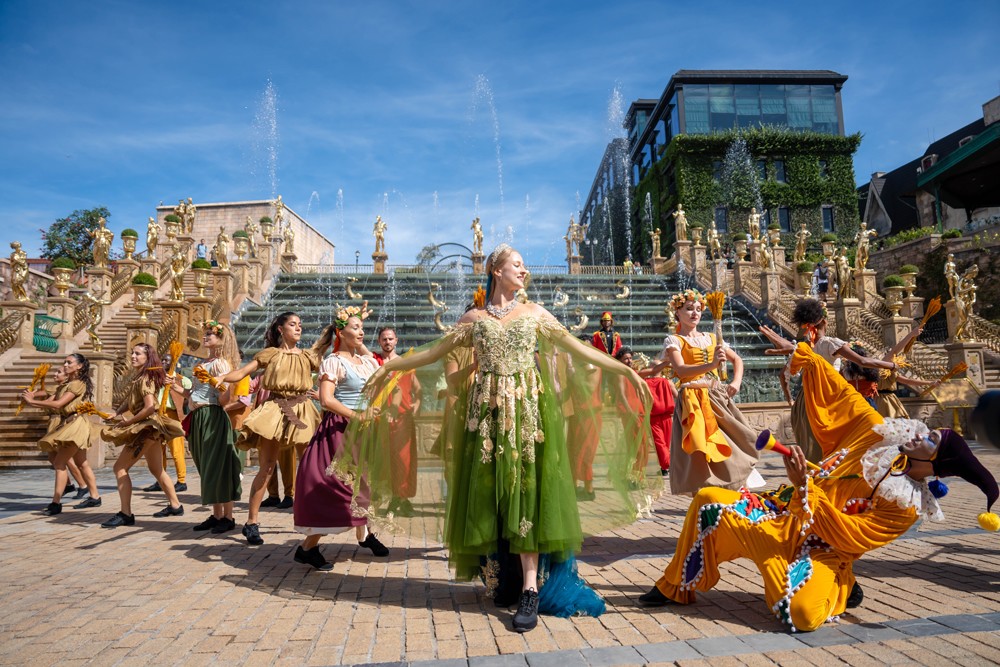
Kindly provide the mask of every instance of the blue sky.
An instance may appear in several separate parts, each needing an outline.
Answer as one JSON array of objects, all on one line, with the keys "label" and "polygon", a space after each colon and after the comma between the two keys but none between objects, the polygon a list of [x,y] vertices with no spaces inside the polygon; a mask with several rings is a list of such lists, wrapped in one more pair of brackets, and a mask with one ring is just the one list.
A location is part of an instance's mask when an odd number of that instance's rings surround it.
[{"label": "blue sky", "polygon": [[0,68],[5,78],[0,107],[0,180],[4,241],[21,239],[31,254],[40,246],[38,229],[78,208],[108,205],[113,229],[140,228],[157,204],[191,196],[196,203],[270,198],[275,192],[338,245],[339,262],[352,262],[355,248],[367,256],[373,248],[371,229],[376,214],[387,220],[390,263],[410,263],[425,242],[470,241],[469,222],[479,212],[489,244],[511,232],[530,264],[561,262],[566,224],[586,197],[607,141],[623,132],[609,123],[616,89],[625,101],[659,97],[672,73],[680,69],[832,69],[850,76],[842,92],[847,130],[866,135],[854,163],[859,180],[919,156],[930,141],[981,117],[981,104],[1000,93],[1000,63],[996,43],[1000,2],[774,3],[740,2],[436,2],[101,1],[3,0],[0,4]]}]

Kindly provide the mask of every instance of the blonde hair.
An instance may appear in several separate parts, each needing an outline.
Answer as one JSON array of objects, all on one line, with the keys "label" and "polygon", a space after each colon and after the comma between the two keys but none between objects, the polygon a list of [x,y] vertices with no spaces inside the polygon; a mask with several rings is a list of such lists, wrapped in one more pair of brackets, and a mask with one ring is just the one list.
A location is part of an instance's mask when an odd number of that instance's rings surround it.
[{"label": "blonde hair", "polygon": [[217,356],[227,362],[232,370],[239,367],[241,361],[238,344],[235,337],[233,330],[226,324],[213,321],[205,322],[204,331],[210,331],[220,338],[221,344],[217,351]]}]

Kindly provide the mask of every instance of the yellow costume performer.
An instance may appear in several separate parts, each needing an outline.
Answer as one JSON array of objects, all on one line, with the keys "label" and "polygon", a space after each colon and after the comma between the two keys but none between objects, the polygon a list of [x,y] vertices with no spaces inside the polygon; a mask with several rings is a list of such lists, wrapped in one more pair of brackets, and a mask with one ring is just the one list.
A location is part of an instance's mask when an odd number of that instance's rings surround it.
[{"label": "yellow costume performer", "polygon": [[312,374],[319,369],[319,358],[312,350],[294,348],[286,350],[270,346],[258,352],[254,359],[264,371],[260,388],[271,392],[265,402],[250,413],[243,421],[236,444],[238,449],[246,450],[256,447],[259,439],[276,441],[281,449],[296,446],[303,448],[309,443],[320,421],[319,412],[306,394],[313,386]]},{"label": "yellow costume performer", "polygon": [[[154,411],[150,416],[143,420],[125,427],[113,426],[105,427],[102,431],[102,437],[118,446],[132,447],[136,457],[141,455],[146,439],[152,435],[159,437],[161,445],[165,439],[184,438],[184,432],[180,423],[176,420]],[[151,379],[140,376],[131,382],[129,389],[127,411],[134,415],[144,409],[144,396],[149,395],[156,396],[159,390]]]},{"label": "yellow costume performer", "polygon": [[802,342],[792,358],[792,372],[802,371],[803,399],[814,434],[825,455],[822,472],[808,477],[805,485],[759,494],[708,487],[698,493],[690,506],[674,557],[654,589],[640,599],[643,604],[658,605],[670,600],[686,604],[694,601],[696,591],[708,591],[720,580],[719,563],[744,557],[754,560],[763,576],[766,602],[778,618],[800,631],[812,631],[844,611],[854,580],[851,564],[867,552],[884,545],[908,531],[920,513],[931,520],[943,520],[940,510],[925,481],[916,481],[901,472],[899,445],[928,430],[922,423],[909,420],[885,420],[819,355]]},{"label": "yellow costume performer", "polygon": [[81,449],[87,449],[91,445],[93,433],[93,425],[86,416],[77,414],[77,407],[83,402],[83,398],[86,393],[86,384],[81,380],[73,380],[58,385],[53,398],[56,402],[68,392],[76,397],[61,409],[56,411],[49,425],[47,433],[38,441],[39,448],[46,453],[58,450],[62,446],[75,446]]}]

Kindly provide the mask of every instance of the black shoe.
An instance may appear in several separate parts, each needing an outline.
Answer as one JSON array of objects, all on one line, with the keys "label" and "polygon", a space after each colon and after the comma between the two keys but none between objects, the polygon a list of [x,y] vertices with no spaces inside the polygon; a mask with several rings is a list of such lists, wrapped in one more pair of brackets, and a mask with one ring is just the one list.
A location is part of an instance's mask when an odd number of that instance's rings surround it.
[{"label": "black shoe", "polygon": [[116,528],[122,526],[133,526],[135,523],[135,519],[134,515],[126,515],[122,512],[119,512],[108,520],[102,523],[100,527],[111,528]]},{"label": "black shoe", "polygon": [[60,514],[62,511],[62,503],[51,502],[46,509],[42,511],[42,514],[48,516],[52,516]]},{"label": "black shoe", "polygon": [[67,495],[67,494],[75,492],[77,488],[73,482],[68,482],[63,490],[63,495]]},{"label": "black shoe", "polygon": [[76,509],[82,509],[94,507],[100,507],[102,504],[102,498],[99,497],[97,498],[90,497],[75,506]]},{"label": "black shoe", "polygon": [[275,507],[278,509],[288,509],[293,508],[294,503],[293,498],[289,496],[285,496]]},{"label": "black shoe", "polygon": [[213,516],[215,515],[210,515],[207,519],[193,527],[192,530],[197,531],[203,531],[210,530],[214,528],[219,524],[220,520]]},{"label": "black shoe", "polygon": [[374,533],[369,533],[363,542],[359,542],[359,547],[367,548],[371,550],[374,556],[381,557],[389,556],[389,550],[379,541]]},{"label": "black shoe", "polygon": [[157,512],[153,514],[153,517],[158,518],[164,518],[170,516],[180,516],[184,514],[184,509],[182,505],[177,506],[179,507],[174,508],[168,505],[168,506]]},{"label": "black shoe", "polygon": [[639,604],[646,607],[654,607],[663,606],[674,603],[674,601],[666,596],[655,586],[650,591],[642,595],[638,598]]},{"label": "black shoe", "polygon": [[211,530],[212,534],[221,534],[235,529],[236,524],[234,519],[223,518],[218,520],[216,525]]},{"label": "black shoe", "polygon": [[74,499],[79,499],[83,498],[89,494],[88,488],[83,487],[79,487],[75,494]]},{"label": "black shoe", "polygon": [[176,484],[175,482],[174,488],[175,492],[183,492],[188,490],[188,487],[186,483],[177,482]]},{"label": "black shoe", "polygon": [[259,524],[245,524],[242,530],[242,534],[246,537],[248,544],[256,546],[264,543],[259,530]]},{"label": "black shoe", "polygon": [[536,627],[538,618],[538,601],[539,597],[536,591],[529,589],[521,593],[518,608],[513,617],[512,622],[513,631],[521,633],[528,632]]},{"label": "black shoe", "polygon": [[154,482],[153,484],[146,487],[141,490],[144,492],[158,492],[162,490],[162,489],[158,482]]},{"label": "black shoe", "polygon": [[862,604],[864,597],[863,589],[856,581],[852,588],[846,603],[846,608],[849,609],[857,608]]},{"label": "black shoe", "polygon": [[660,473],[661,471],[661,476],[665,477],[669,475],[669,469],[667,468],[661,468]]},{"label": "black shoe", "polygon": [[318,546],[306,551],[300,546],[298,546],[294,556],[294,560],[299,563],[310,565],[317,570],[322,571],[328,571],[332,570],[334,566],[324,558],[320,551]]},{"label": "black shoe", "polygon": [[269,496],[261,502],[260,507],[277,507],[281,502],[280,498],[276,496]]}]

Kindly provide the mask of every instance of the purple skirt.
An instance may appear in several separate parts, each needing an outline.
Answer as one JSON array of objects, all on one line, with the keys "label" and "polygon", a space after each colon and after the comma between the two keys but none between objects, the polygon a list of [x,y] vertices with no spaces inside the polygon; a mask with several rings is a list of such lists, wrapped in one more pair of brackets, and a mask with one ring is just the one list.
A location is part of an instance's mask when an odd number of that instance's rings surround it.
[{"label": "purple skirt", "polygon": [[[352,488],[325,473],[332,459],[342,450],[348,419],[330,412],[324,412],[321,423],[301,457],[295,481],[294,524],[296,530],[306,534],[330,534],[342,532],[351,527],[367,524],[365,517],[352,517],[351,508]],[[368,507],[367,494],[357,500],[364,507]]]}]

